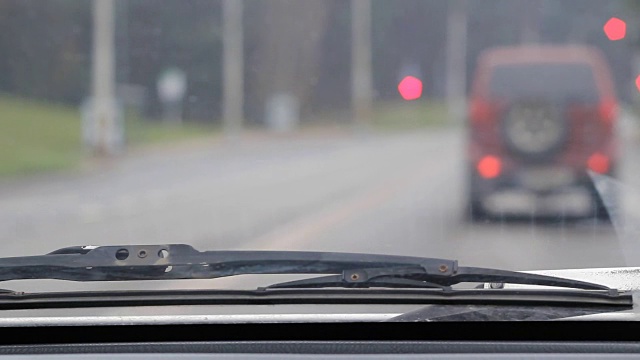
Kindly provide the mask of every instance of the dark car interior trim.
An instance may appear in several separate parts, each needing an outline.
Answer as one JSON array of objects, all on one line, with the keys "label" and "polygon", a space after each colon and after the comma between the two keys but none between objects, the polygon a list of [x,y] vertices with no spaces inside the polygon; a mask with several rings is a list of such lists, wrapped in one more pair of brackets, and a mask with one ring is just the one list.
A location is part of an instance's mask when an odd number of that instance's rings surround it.
[{"label": "dark car interior trim", "polygon": [[171,326],[121,326],[0,328],[0,355],[129,354],[252,354],[256,357],[274,356],[278,354],[319,355],[366,355],[370,358],[380,355],[441,354],[464,354],[468,357],[483,354],[508,354],[525,359],[527,354],[579,354],[586,357],[611,358],[611,354],[640,354],[640,325],[632,322],[451,322],[447,323],[387,323],[291,324],[250,324]]}]

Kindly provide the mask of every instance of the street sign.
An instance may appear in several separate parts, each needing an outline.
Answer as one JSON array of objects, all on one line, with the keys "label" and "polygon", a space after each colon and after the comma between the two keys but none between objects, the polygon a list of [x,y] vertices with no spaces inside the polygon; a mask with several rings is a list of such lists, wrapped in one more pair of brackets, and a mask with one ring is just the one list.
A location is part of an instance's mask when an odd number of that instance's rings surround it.
[{"label": "street sign", "polygon": [[168,68],[160,74],[157,84],[157,88],[159,97],[162,102],[176,102],[182,100],[186,91],[186,74],[181,70],[177,68]]},{"label": "street sign", "polygon": [[282,93],[278,93],[269,99],[266,106],[266,123],[268,128],[273,132],[284,133],[290,132],[296,129],[299,123],[300,110],[298,100],[296,97],[290,94]]},{"label": "street sign", "polygon": [[185,72],[178,68],[173,67],[167,69],[160,74],[157,83],[157,89],[159,98],[163,104],[164,118],[169,121],[179,123],[183,120],[181,119],[182,101],[186,93],[187,81]]}]

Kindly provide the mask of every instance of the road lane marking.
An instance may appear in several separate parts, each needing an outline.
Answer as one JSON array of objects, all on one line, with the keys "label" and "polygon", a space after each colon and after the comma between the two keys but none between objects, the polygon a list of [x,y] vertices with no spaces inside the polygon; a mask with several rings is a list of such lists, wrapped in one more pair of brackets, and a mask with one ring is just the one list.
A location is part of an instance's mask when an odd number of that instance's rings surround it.
[{"label": "road lane marking", "polygon": [[403,191],[421,182],[431,173],[426,166],[413,167],[417,172],[403,172],[403,175],[392,178],[358,196],[322,212],[285,225],[255,239],[241,248],[257,250],[262,249],[287,249],[300,248],[310,243],[321,234],[364,213],[381,207]]}]

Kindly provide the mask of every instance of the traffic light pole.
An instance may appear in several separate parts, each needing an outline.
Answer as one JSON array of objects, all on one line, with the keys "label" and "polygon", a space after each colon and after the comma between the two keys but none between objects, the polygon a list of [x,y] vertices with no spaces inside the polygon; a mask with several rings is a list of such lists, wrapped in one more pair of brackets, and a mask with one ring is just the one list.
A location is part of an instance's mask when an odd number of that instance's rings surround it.
[{"label": "traffic light pole", "polygon": [[93,0],[93,22],[94,26],[93,39],[92,89],[93,99],[93,109],[94,119],[97,123],[98,139],[95,150],[100,155],[110,155],[114,153],[115,121],[116,114],[114,106],[115,102],[115,77],[114,10],[114,0]]},{"label": "traffic light pole", "polygon": [[351,70],[351,93],[354,125],[361,129],[366,128],[371,119],[372,111],[372,77],[371,34],[371,0],[352,0],[351,4],[352,26],[352,47]]},{"label": "traffic light pole", "polygon": [[446,53],[446,93],[449,118],[454,122],[458,123],[463,121],[466,110],[466,58],[467,36],[467,8],[466,0],[449,0],[449,4],[447,24]]},{"label": "traffic light pole", "polygon": [[224,131],[227,137],[235,138],[239,134],[242,128],[243,114],[244,93],[243,86],[243,24],[242,20],[243,14],[243,0],[223,0],[223,77],[224,81],[223,88],[223,115]]}]

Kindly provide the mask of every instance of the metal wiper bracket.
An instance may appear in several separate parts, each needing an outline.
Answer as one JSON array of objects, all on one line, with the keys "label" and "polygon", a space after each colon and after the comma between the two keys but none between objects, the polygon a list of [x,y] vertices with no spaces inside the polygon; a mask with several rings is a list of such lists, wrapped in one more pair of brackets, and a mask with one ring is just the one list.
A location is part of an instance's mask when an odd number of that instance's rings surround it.
[{"label": "metal wiper bracket", "polygon": [[188,245],[175,244],[169,245],[84,246],[72,247],[56,250],[46,255],[0,258],[0,281],[24,279],[58,279],[76,281],[116,281],[139,280],[200,279],[207,279],[246,274],[340,274],[345,270],[418,267],[428,274],[451,275],[457,268],[457,262],[452,260],[396,256],[322,252],[276,251],[199,251]]}]

